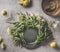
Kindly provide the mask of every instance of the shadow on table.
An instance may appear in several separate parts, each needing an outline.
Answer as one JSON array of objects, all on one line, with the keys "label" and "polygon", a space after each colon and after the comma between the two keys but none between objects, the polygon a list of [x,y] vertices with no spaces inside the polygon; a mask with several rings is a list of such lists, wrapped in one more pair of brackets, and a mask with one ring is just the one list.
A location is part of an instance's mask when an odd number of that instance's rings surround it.
[{"label": "shadow on table", "polygon": [[54,19],[60,21],[60,15],[58,16],[53,17]]},{"label": "shadow on table", "polygon": [[58,45],[55,49],[55,50],[60,51],[60,47]]}]

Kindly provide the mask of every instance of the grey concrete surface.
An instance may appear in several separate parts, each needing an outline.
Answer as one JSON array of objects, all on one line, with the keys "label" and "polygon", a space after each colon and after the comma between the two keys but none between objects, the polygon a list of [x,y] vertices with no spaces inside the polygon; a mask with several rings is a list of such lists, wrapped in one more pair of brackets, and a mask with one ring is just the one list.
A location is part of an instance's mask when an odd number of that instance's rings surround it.
[{"label": "grey concrete surface", "polygon": [[[27,8],[25,8],[18,4],[18,0],[0,0],[0,36],[2,36],[4,40],[4,44],[5,43],[7,48],[6,49],[6,50],[1,49],[1,45],[0,48],[0,52],[60,52],[60,48],[59,49],[54,49],[50,47],[48,46],[50,45],[40,46],[39,48],[31,50],[29,50],[23,47],[23,48],[18,47],[20,46],[16,46],[13,44],[13,40],[8,36],[7,30],[6,32],[7,28],[11,25],[6,22],[9,21],[8,19],[10,18],[13,18],[11,19],[10,20],[11,21],[13,19],[15,20],[17,17],[17,13],[24,12],[28,11],[26,12],[31,13],[33,13],[38,14],[42,16],[49,21],[55,20],[56,21],[60,21],[60,17],[54,18],[45,14],[42,10],[41,4],[42,0],[32,0],[33,2],[31,3],[33,3],[31,7]],[[60,47],[60,22],[59,25],[56,29],[53,30],[54,41],[56,41],[59,47]],[[3,16],[1,13],[1,10],[5,9],[6,9],[8,13],[7,16]],[[12,13],[12,17],[11,16]]]}]

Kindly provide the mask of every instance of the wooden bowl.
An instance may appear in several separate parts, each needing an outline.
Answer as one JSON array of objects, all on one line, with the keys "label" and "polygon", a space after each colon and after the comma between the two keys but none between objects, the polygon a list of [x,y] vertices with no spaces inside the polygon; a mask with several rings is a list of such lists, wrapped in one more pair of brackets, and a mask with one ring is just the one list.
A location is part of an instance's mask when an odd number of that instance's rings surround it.
[{"label": "wooden bowl", "polygon": [[60,12],[60,7],[59,9],[60,5],[60,0],[43,0],[42,3],[42,8],[45,13],[51,16],[58,16]]}]

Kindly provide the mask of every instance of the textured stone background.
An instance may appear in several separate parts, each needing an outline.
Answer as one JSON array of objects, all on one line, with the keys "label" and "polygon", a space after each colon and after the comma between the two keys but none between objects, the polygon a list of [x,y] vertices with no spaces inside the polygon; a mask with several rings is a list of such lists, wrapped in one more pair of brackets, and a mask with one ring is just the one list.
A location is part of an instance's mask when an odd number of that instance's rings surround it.
[{"label": "textured stone background", "polygon": [[[47,19],[49,21],[55,20],[55,21],[60,21],[60,17],[54,18],[51,17],[47,15],[42,10],[42,8],[41,8],[41,2],[42,0],[32,0],[32,3],[33,3],[32,6],[28,8],[25,8],[18,4],[17,0],[0,0],[0,36],[2,36],[7,47],[5,51],[0,48],[0,52],[60,52],[60,49],[53,49],[53,48],[49,47],[49,45],[41,46],[38,48],[33,50],[29,50],[23,47],[23,48],[18,47],[13,44],[12,39],[8,36],[8,33],[6,31],[9,26],[9,24],[6,22],[10,20],[11,21],[12,19],[15,20],[17,18],[17,13],[20,13],[20,12],[26,12],[26,11],[30,13],[40,14],[41,16],[44,16],[45,19]],[[53,35],[55,39],[53,40],[56,41],[59,47],[60,47],[60,23],[59,23],[57,28],[53,30]],[[8,13],[7,16],[2,16],[2,14],[1,14],[1,10],[6,9]],[[11,15],[11,14],[13,14]],[[13,16],[11,17],[11,16]],[[11,18],[13,18],[11,19]],[[9,18],[10,18],[10,19]]]}]

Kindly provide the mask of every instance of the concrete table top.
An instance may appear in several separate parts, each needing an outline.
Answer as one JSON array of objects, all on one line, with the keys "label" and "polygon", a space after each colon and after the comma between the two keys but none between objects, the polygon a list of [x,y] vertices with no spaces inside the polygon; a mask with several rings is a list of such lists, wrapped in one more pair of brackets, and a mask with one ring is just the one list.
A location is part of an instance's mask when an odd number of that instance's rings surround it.
[{"label": "concrete table top", "polygon": [[[23,48],[20,48],[19,46],[16,46],[13,44],[13,40],[8,35],[7,31],[6,31],[9,26],[11,25],[6,22],[9,21],[8,19],[10,18],[10,21],[13,19],[15,20],[17,18],[17,13],[20,13],[20,12],[26,12],[27,11],[28,13],[35,13],[35,14],[38,14],[42,16],[49,21],[55,20],[55,21],[60,21],[60,17],[59,16],[57,18],[54,18],[45,14],[42,9],[42,7],[41,7],[41,2],[42,2],[42,0],[32,0],[32,6],[31,7],[25,8],[22,6],[18,4],[18,0],[0,0],[0,36],[2,36],[3,39],[5,44],[6,44],[7,47],[6,50],[1,49],[1,47],[0,47],[0,52],[60,52],[60,48],[59,49],[54,49],[50,47],[49,45],[41,46],[39,48],[36,49],[30,50],[23,47]],[[53,30],[54,41],[56,41],[59,47],[60,47],[60,23],[59,23],[57,28]],[[7,16],[4,16],[1,14],[1,12],[3,9],[6,9],[8,13]],[[11,17],[11,16],[13,16]],[[11,18],[13,18],[11,19]]]}]

